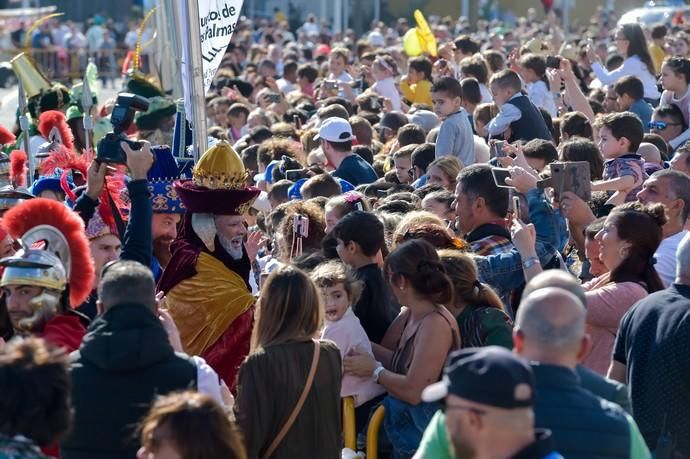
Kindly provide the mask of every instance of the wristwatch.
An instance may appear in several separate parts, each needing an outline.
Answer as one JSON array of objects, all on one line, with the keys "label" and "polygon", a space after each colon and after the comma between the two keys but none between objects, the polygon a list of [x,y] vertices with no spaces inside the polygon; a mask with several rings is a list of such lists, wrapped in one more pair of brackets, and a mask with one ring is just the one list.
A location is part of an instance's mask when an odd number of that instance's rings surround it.
[{"label": "wristwatch", "polygon": [[526,259],[525,259],[522,264],[524,269],[526,270],[538,264],[540,264],[540,261],[538,257],[531,257]]},{"label": "wristwatch", "polygon": [[379,379],[380,375],[384,370],[385,369],[382,365],[378,364],[380,365],[375,369],[373,373],[373,377],[376,383],[379,384]]}]

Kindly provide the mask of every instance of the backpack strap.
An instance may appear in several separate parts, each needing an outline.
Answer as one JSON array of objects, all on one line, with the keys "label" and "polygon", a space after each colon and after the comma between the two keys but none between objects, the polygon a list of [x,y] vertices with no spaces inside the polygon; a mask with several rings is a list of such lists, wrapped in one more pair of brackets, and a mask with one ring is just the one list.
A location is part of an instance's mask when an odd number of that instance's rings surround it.
[{"label": "backpack strap", "polygon": [[262,459],[269,459],[287,434],[294,423],[302,408],[311,389],[318,364],[320,353],[320,345],[318,341],[313,340],[314,346],[314,351],[311,365],[304,388],[297,402],[290,415],[283,425],[281,429],[270,445],[266,452],[263,454]]}]

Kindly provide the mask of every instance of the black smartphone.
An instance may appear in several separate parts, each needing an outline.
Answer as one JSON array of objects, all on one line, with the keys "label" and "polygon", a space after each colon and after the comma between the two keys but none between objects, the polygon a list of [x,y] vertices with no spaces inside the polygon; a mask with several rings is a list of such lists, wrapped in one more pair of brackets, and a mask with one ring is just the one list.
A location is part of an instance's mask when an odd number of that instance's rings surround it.
[{"label": "black smartphone", "polygon": [[547,68],[558,69],[560,68],[561,58],[557,56],[547,56],[546,61],[546,66]]},{"label": "black smartphone", "polygon": [[267,93],[265,96],[266,101],[270,103],[278,103],[281,101],[281,97],[280,94],[274,93]]},{"label": "black smartphone", "polygon": [[511,176],[509,169],[503,168],[496,168],[492,168],[492,173],[496,186],[503,188],[513,189],[515,187],[509,186],[511,185],[506,184],[505,179]]},{"label": "black smartphone", "polygon": [[491,149],[492,157],[499,158],[504,157],[508,156],[507,155],[503,149],[506,143],[506,141],[502,141],[496,140],[491,145]]}]

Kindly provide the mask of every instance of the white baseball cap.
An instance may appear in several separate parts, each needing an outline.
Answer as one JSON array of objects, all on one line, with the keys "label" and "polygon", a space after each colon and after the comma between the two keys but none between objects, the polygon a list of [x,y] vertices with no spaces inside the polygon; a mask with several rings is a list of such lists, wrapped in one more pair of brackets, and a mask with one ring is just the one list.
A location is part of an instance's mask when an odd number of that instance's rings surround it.
[{"label": "white baseball cap", "polygon": [[334,118],[329,118],[322,122],[317,136],[313,139],[317,141],[321,139],[331,142],[343,142],[350,141],[355,139],[352,132],[352,128],[348,121],[338,117],[332,117]]}]

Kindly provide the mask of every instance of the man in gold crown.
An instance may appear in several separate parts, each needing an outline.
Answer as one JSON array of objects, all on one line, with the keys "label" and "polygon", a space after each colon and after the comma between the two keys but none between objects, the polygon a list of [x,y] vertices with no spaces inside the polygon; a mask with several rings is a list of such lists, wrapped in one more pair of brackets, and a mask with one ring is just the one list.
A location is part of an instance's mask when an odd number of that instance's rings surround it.
[{"label": "man in gold crown", "polygon": [[174,186],[186,209],[182,225],[177,238],[171,245],[172,258],[163,273],[157,289],[166,294],[166,302],[179,329],[184,350],[191,355],[201,355],[232,389],[235,385],[238,368],[248,353],[253,323],[254,301],[249,283],[251,260],[255,259],[258,246],[257,235],[252,235],[246,243],[247,231],[243,216],[258,196],[260,190],[246,186],[247,173],[239,156],[227,142],[219,142],[205,153],[194,167],[192,180],[175,181]]}]

